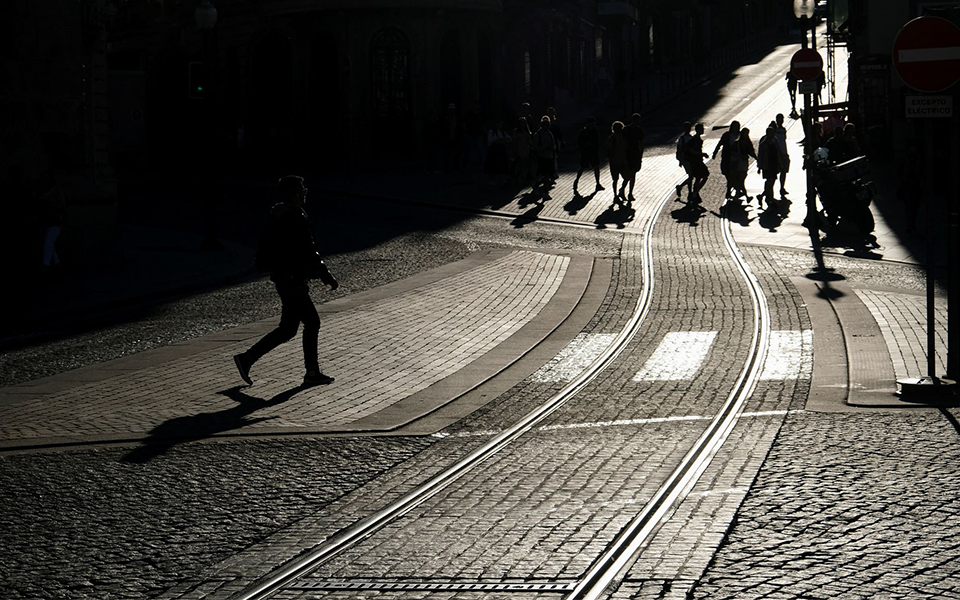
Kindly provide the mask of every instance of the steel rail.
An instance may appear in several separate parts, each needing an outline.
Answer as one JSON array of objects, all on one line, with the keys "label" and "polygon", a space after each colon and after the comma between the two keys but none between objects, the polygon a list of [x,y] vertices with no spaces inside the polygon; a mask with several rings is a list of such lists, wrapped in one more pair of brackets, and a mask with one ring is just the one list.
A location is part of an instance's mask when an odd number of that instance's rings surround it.
[{"label": "steel rail", "polygon": [[617,587],[643,548],[662,525],[668,520],[674,509],[690,491],[732,431],[747,400],[754,390],[768,349],[770,333],[769,310],[761,286],[750,270],[732,237],[725,204],[720,210],[724,218],[721,225],[724,243],[733,258],[738,271],[745,279],[752,298],[754,318],[754,331],[749,355],[735,385],[720,410],[688,452],[647,504],[619,534],[587,571],[564,600],[597,600]]},{"label": "steel rail", "polygon": [[649,311],[654,288],[652,261],[652,231],[657,219],[672,196],[668,193],[655,207],[644,230],[641,252],[641,266],[643,285],[634,312],[629,321],[602,354],[574,379],[549,400],[483,445],[441,472],[435,475],[386,507],[331,536],[313,549],[287,563],[233,596],[229,600],[265,600],[288,585],[417,507],[439,493],[521,436],[573,398],[619,356],[636,334]]}]

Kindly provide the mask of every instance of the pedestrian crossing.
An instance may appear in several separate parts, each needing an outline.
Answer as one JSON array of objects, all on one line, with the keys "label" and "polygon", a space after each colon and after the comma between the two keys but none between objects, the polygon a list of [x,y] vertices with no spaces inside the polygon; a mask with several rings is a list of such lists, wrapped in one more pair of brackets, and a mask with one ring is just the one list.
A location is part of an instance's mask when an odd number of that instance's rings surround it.
[{"label": "pedestrian crossing", "polygon": [[[700,372],[708,358],[718,332],[712,331],[676,331],[665,334],[654,351],[632,378],[632,382],[655,381],[675,381],[692,379]],[[783,380],[810,379],[812,372],[813,330],[779,330],[771,332],[769,348],[759,380]],[[614,340],[615,334],[579,334],[552,359],[531,375],[533,381],[541,383],[563,383],[570,382],[592,363]]]}]

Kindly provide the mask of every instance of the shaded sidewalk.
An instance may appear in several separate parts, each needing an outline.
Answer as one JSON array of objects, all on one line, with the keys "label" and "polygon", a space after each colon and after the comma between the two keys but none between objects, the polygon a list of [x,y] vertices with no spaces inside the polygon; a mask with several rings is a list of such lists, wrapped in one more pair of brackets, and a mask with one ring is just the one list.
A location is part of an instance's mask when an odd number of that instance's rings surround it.
[{"label": "shaded sidewalk", "polygon": [[221,285],[254,274],[254,250],[238,243],[220,240],[220,249],[203,249],[203,235],[195,233],[133,225],[120,225],[119,259],[113,264],[72,269],[68,266],[62,274],[38,278],[26,284],[26,289],[13,297],[14,307],[6,312],[0,331],[0,341],[15,343],[18,335],[28,335],[52,326],[60,321],[86,317],[103,312]]}]

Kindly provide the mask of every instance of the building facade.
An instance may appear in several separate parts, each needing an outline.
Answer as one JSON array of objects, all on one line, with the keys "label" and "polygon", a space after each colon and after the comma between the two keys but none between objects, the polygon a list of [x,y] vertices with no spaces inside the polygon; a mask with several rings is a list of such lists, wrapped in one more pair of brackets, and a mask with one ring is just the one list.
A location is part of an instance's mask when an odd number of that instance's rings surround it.
[{"label": "building facade", "polygon": [[28,273],[38,269],[40,262],[36,230],[38,181],[41,172],[50,172],[67,195],[66,222],[59,244],[60,252],[71,265],[114,261],[117,239],[115,186],[108,150],[109,112],[106,55],[105,4],[103,0],[10,0],[3,5],[3,16],[0,20],[0,179],[3,183],[3,243],[14,246],[5,252],[7,272]]},{"label": "building facade", "polygon": [[[197,27],[194,16],[199,0],[113,0],[110,19],[109,58],[113,108],[111,147],[118,170],[158,168],[180,172],[210,168],[210,156],[243,156],[234,164],[315,169],[405,158],[419,153],[430,143],[437,120],[445,118],[450,104],[468,126],[486,127],[501,118],[511,124],[525,101],[539,118],[552,105],[562,114],[612,101],[628,112],[656,103],[718,65],[721,58],[736,60],[731,48],[758,50],[761,36],[784,31],[791,6],[784,0],[697,0],[609,2],[561,0],[216,0],[217,24],[207,31]],[[194,94],[198,75],[202,73],[203,94]]]},{"label": "building facade", "polygon": [[[912,19],[923,16],[940,16],[960,26],[960,2],[901,0],[880,3],[863,0],[830,0],[829,31],[835,42],[849,50],[849,119],[856,124],[867,147],[871,152],[902,157],[908,146],[918,144],[927,134],[922,130],[926,125],[922,119],[908,119],[904,112],[904,97],[915,94],[901,79],[893,64],[894,43],[900,30]],[[933,136],[937,145],[932,154],[941,158],[950,156],[949,136]],[[938,94],[957,96],[958,88],[957,84]]]}]

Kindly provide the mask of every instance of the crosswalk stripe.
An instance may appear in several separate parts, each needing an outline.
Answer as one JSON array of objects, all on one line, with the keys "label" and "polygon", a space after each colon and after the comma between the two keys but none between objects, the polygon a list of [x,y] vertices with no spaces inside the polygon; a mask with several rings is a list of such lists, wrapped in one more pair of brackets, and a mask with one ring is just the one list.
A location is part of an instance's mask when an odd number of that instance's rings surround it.
[{"label": "crosswalk stripe", "polygon": [[682,380],[692,378],[700,368],[716,337],[717,332],[670,332],[666,334],[658,347],[642,368],[633,378],[633,382],[653,381]]},{"label": "crosswalk stripe", "polygon": [[616,334],[585,334],[581,333],[557,354],[555,358],[545,364],[532,375],[533,381],[544,383],[563,382],[570,382],[595,360],[616,338]]},{"label": "crosswalk stripe", "polygon": [[780,330],[771,332],[769,348],[759,380],[780,380],[797,379],[812,376],[812,353],[813,331]]}]

